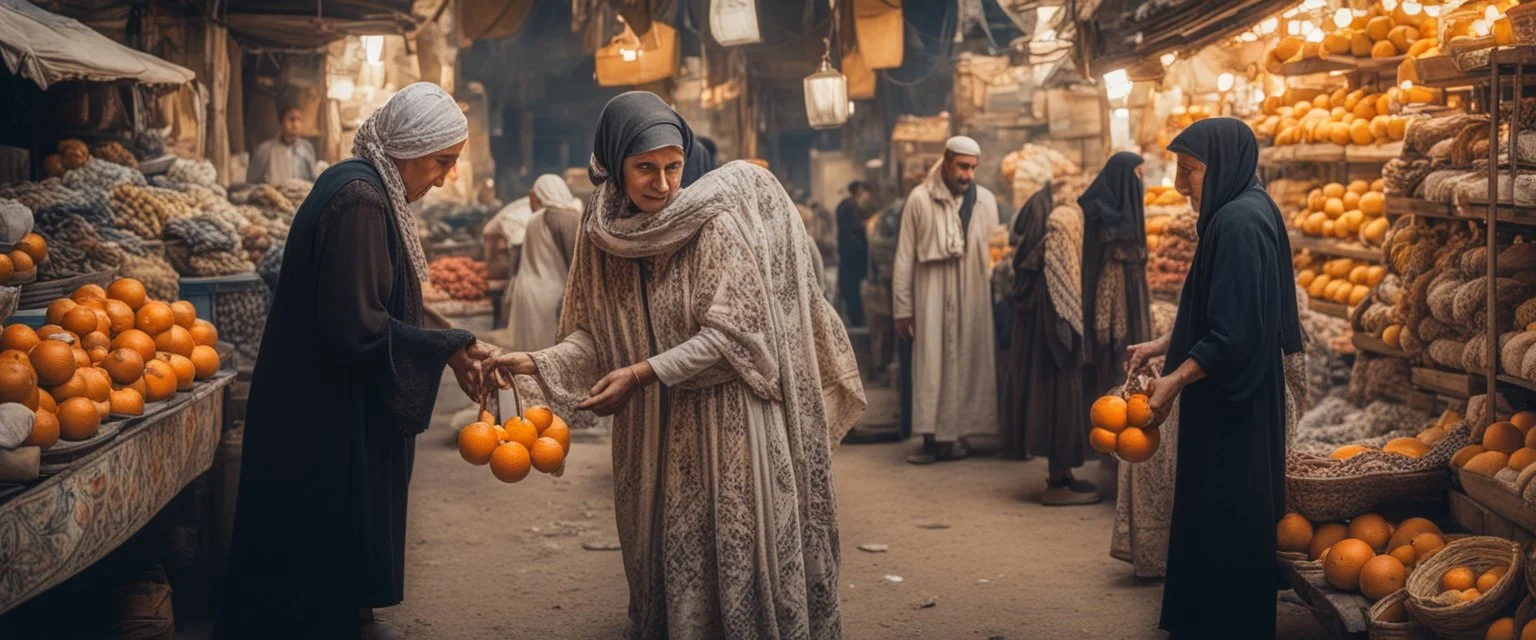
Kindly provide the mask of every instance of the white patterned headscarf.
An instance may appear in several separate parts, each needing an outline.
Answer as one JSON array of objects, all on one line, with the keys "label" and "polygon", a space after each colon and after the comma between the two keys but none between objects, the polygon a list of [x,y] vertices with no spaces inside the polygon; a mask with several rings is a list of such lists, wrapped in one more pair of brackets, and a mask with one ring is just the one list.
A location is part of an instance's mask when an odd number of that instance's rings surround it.
[{"label": "white patterned headscarf", "polygon": [[365,121],[356,133],[353,154],[371,163],[383,178],[402,239],[418,279],[427,279],[427,261],[417,230],[415,215],[408,204],[406,189],[393,159],[407,160],[422,157],[452,146],[468,138],[468,124],[456,101],[438,85],[423,82],[409,85],[390,98],[388,102]]}]

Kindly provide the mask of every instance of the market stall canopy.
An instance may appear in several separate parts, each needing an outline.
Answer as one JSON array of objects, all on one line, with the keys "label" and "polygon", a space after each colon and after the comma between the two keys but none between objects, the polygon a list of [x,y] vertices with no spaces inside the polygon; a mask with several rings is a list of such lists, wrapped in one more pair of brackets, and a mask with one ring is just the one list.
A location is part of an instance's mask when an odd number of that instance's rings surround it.
[{"label": "market stall canopy", "polygon": [[[225,0],[218,3],[216,21],[229,28],[230,34],[249,49],[316,51],[333,41],[349,35],[405,34],[417,29],[446,10],[448,0]],[[115,38],[122,39],[135,3],[118,0],[33,0],[55,13],[77,19]],[[155,7],[155,15],[163,19],[173,17],[196,19],[203,15],[202,3],[161,1]]]},{"label": "market stall canopy", "polygon": [[193,71],[118,44],[75,20],[51,13],[23,0],[0,0],[0,53],[11,72],[32,80],[45,89],[56,83],[69,80],[108,81],[129,80],[151,85],[182,85],[196,78]]},{"label": "market stall canopy", "polygon": [[1212,44],[1233,33],[1247,28],[1271,15],[1294,5],[1295,0],[1253,0],[1246,2],[1227,0],[1103,0],[1091,18],[1081,25],[1085,33],[1084,44],[1090,47],[1085,58],[1090,61],[1091,74],[1098,75],[1170,52],[1191,52]]}]

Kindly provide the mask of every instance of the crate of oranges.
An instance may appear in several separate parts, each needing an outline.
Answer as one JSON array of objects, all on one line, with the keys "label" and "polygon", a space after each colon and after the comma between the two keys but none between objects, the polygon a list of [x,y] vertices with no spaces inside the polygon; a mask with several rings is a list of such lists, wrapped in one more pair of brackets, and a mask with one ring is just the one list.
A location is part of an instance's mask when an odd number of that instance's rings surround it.
[{"label": "crate of oranges", "polygon": [[1147,461],[1156,453],[1160,440],[1160,434],[1145,389],[1152,378],[1150,369],[1144,369],[1132,375],[1118,393],[1113,392],[1096,400],[1090,410],[1091,429],[1089,441],[1093,449],[1101,453],[1111,454],[1127,462],[1135,463]]},{"label": "crate of oranges", "polygon": [[38,446],[46,451],[60,441],[87,441],[96,436],[102,424],[114,418],[126,419],[144,415],[146,405],[167,400],[180,391],[190,391],[196,381],[216,376],[221,362],[215,347],[219,335],[213,324],[198,318],[193,306],[185,301],[166,302],[149,299],[143,284],[133,279],[119,279],[108,286],[86,285],[48,305],[44,326],[36,329],[20,322],[0,327],[0,403],[18,403],[35,412],[34,426],[25,446]]},{"label": "crate of oranges", "polygon": [[482,397],[479,420],[461,428],[458,438],[459,453],[468,462],[475,465],[488,465],[496,478],[507,483],[516,483],[527,477],[532,469],[558,477],[563,474],[565,460],[570,448],[570,431],[568,425],[547,406],[534,406],[507,419],[504,424],[498,424],[495,416],[486,410],[486,399]]}]

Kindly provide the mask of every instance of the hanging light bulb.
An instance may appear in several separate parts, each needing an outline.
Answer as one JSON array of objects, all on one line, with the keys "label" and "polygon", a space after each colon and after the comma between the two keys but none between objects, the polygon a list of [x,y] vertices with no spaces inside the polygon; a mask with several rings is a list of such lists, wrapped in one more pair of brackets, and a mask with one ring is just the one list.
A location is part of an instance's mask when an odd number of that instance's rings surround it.
[{"label": "hanging light bulb", "polygon": [[1393,11],[1397,8],[1398,4],[1398,0],[1382,0],[1382,8],[1389,12]]},{"label": "hanging light bulb", "polygon": [[1271,35],[1278,31],[1279,25],[1279,19],[1275,17],[1272,17],[1260,23],[1260,28],[1263,35]]},{"label": "hanging light bulb", "polygon": [[382,60],[382,54],[384,42],[384,37],[380,35],[369,35],[360,37],[366,53],[367,61],[373,64],[379,64]]},{"label": "hanging light bulb", "polygon": [[1243,42],[1254,42],[1258,40],[1259,36],[1251,31],[1245,32],[1239,36],[1239,40]]},{"label": "hanging light bulb", "polygon": [[1294,7],[1282,14],[1283,18],[1290,19],[1298,15],[1300,11],[1300,7]]},{"label": "hanging light bulb", "polygon": [[1322,29],[1315,29],[1308,33],[1305,38],[1307,42],[1316,43],[1321,43],[1324,39],[1325,34]]},{"label": "hanging light bulb", "polygon": [[1219,91],[1224,92],[1231,90],[1234,83],[1234,76],[1230,73],[1223,73],[1218,77],[1217,86]]},{"label": "hanging light bulb", "polygon": [[1302,36],[1301,23],[1294,21],[1289,21],[1287,24],[1287,35],[1294,37]]},{"label": "hanging light bulb", "polygon": [[1412,16],[1419,15],[1423,10],[1423,5],[1419,2],[1415,0],[1403,0],[1401,4],[1402,10],[1405,15]]},{"label": "hanging light bulb", "polygon": [[1169,53],[1162,55],[1160,59],[1163,66],[1166,67],[1170,66],[1176,62],[1177,58],[1176,54],[1172,53]]},{"label": "hanging light bulb", "polygon": [[1129,79],[1126,70],[1119,69],[1105,74],[1103,80],[1107,95],[1110,100],[1121,100],[1128,97],[1133,87],[1132,83]]},{"label": "hanging light bulb", "polygon": [[1353,12],[1347,8],[1339,8],[1334,14],[1333,21],[1337,28],[1342,29],[1349,26],[1353,22],[1354,18]]},{"label": "hanging light bulb", "polygon": [[846,76],[830,66],[830,39],[824,39],[826,48],[818,70],[803,80],[807,118],[812,128],[820,129],[841,127],[849,118],[849,105]]},{"label": "hanging light bulb", "polygon": [[[1314,31],[1319,31],[1316,25],[1309,22],[1303,22],[1301,25],[1301,35],[1310,37]],[[1319,37],[1318,42],[1323,41]]]}]

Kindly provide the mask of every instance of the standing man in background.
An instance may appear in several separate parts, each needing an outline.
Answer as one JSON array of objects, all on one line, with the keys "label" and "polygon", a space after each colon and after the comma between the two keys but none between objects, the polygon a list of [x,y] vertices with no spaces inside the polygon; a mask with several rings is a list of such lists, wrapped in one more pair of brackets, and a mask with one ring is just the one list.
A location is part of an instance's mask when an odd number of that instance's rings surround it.
[{"label": "standing man in background", "polygon": [[997,434],[999,429],[990,271],[989,233],[1000,223],[994,194],[974,182],[980,154],[979,144],[967,136],[949,138],[943,158],[931,170],[926,180],[914,189],[904,205],[893,276],[893,313],[897,335],[913,341],[913,431],[924,435],[923,451],[907,458],[912,465],[963,458],[966,454],[964,436]]},{"label": "standing man in background", "polygon": [[868,272],[869,244],[865,225],[872,212],[873,194],[869,185],[861,181],[853,181],[847,187],[848,195],[836,208],[838,267],[838,288],[844,304],[849,327],[865,327],[864,311],[860,291],[860,287]]},{"label": "standing man in background", "polygon": [[300,136],[303,119],[301,108],[291,104],[280,111],[281,131],[279,137],[261,143],[252,154],[247,174],[246,183],[279,185],[294,179],[313,182],[317,179],[316,162],[316,153],[312,145]]}]

